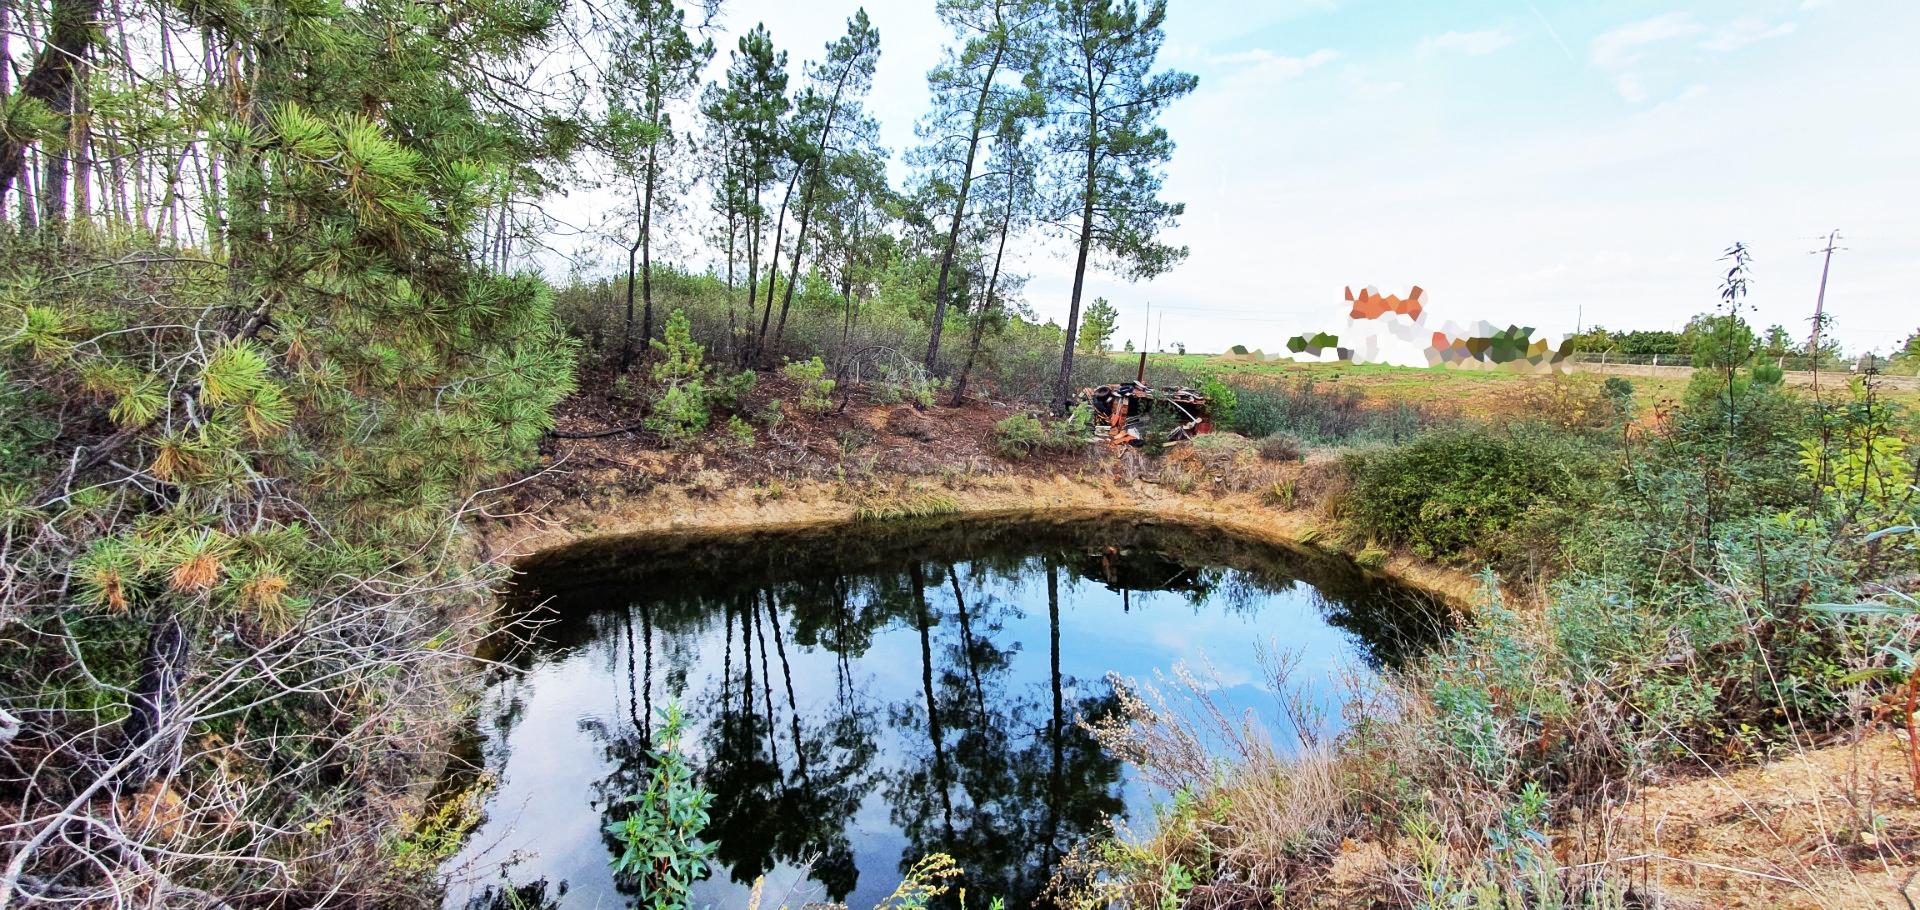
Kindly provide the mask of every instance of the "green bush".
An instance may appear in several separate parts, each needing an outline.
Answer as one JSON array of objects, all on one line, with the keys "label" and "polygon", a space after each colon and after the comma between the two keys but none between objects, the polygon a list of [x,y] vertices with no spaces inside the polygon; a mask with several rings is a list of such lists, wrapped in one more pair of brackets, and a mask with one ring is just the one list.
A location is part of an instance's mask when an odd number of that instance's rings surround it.
[{"label": "green bush", "polygon": [[801,396],[798,404],[803,413],[822,414],[832,409],[832,394],[836,385],[834,380],[825,378],[826,366],[818,356],[807,360],[790,362],[783,368],[783,375],[798,386]]},{"label": "green bush", "polygon": [[1400,447],[1370,451],[1347,456],[1353,486],[1343,507],[1344,518],[1371,539],[1408,546],[1421,556],[1453,563],[1478,559],[1499,564],[1538,541],[1512,539],[1516,528],[1544,524],[1549,515],[1573,515],[1600,498],[1602,463],[1595,452],[1572,437],[1550,431],[1497,433],[1481,428],[1458,428],[1427,433]]},{"label": "green bush", "polygon": [[1016,460],[1023,459],[1042,447],[1046,438],[1046,430],[1041,420],[1031,415],[1019,414],[1007,418],[994,425],[994,446],[1002,456]]},{"label": "green bush", "polygon": [[1235,430],[1240,429],[1236,423],[1238,397],[1234,389],[1218,378],[1211,375],[1198,376],[1196,390],[1208,399],[1208,409],[1211,420],[1215,427],[1220,429]]},{"label": "green bush", "polygon": [[1017,414],[995,424],[993,440],[996,451],[1004,457],[1016,460],[1023,459],[1037,451],[1067,451],[1085,444],[1092,411],[1084,405],[1076,407],[1066,418],[1055,421],[1046,421],[1032,415]]},{"label": "green bush", "polygon": [[691,339],[689,321],[683,311],[675,310],[669,318],[664,331],[664,339],[650,342],[661,358],[652,366],[651,375],[655,382],[663,385],[666,389],[655,402],[646,423],[649,428],[670,442],[678,444],[688,442],[705,430],[711,420],[711,404],[703,346]]}]

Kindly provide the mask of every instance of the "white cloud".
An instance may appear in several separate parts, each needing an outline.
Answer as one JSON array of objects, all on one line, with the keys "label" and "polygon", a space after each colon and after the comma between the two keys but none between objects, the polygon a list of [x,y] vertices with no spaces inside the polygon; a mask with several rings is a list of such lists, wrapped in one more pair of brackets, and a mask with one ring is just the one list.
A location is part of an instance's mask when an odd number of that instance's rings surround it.
[{"label": "white cloud", "polygon": [[1695,36],[1707,31],[1686,13],[1672,13],[1628,24],[1603,33],[1594,39],[1591,46],[1592,59],[1595,64],[1610,69],[1619,69],[1633,65],[1643,59],[1646,47],[1675,39]]},{"label": "white cloud", "polygon": [[1216,56],[1211,61],[1216,64],[1242,68],[1233,75],[1237,78],[1252,78],[1262,80],[1273,80],[1297,77],[1309,70],[1323,65],[1339,58],[1339,53],[1331,49],[1320,49],[1301,57],[1281,55],[1265,49],[1257,48],[1252,50]]},{"label": "white cloud", "polygon": [[1515,42],[1516,36],[1504,28],[1467,32],[1449,31],[1440,35],[1423,38],[1419,46],[1419,52],[1423,54],[1446,50],[1456,50],[1471,56],[1487,55]]},{"label": "white cloud", "polygon": [[1729,52],[1757,42],[1790,34],[1797,28],[1796,24],[1788,20],[1771,26],[1763,20],[1744,17],[1717,31],[1700,45],[1704,49],[1717,52]]},{"label": "white cloud", "polygon": [[1515,37],[1503,28],[1470,32],[1449,31],[1439,35],[1428,36],[1422,39],[1418,46],[1418,52],[1423,55],[1441,51],[1458,51],[1473,57],[1488,54],[1514,43]]},{"label": "white cloud", "polygon": [[1614,80],[1614,86],[1617,93],[1626,101],[1636,103],[1644,101],[1649,95],[1643,82],[1637,74],[1630,72],[1617,75]]}]

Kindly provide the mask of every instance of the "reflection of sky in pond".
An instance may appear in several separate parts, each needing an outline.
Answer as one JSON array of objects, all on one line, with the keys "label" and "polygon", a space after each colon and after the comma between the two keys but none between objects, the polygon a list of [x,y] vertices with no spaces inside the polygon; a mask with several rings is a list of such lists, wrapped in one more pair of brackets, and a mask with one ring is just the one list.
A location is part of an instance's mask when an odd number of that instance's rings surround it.
[{"label": "reflection of sky in pond", "polygon": [[[1292,686],[1337,722],[1337,697],[1369,652],[1353,634],[1330,623],[1327,602],[1312,586],[1230,569],[1203,569],[1176,590],[1120,592],[1078,573],[1100,570],[1085,549],[974,559],[967,553],[827,579],[703,591],[699,582],[601,590],[585,602],[577,598],[519,662],[525,669],[496,683],[485,695],[478,732],[482,764],[499,778],[480,826],[449,868],[465,867],[469,882],[454,886],[446,904],[459,908],[490,884],[544,882],[563,907],[621,907],[634,901],[609,874],[612,843],[601,834],[613,798],[645,787],[647,742],[637,721],[677,698],[690,717],[686,746],[701,781],[717,794],[709,837],[720,844],[721,868],[697,889],[695,906],[743,907],[754,876],[767,875],[767,907],[825,898],[870,907],[894,887],[904,867],[927,852],[949,852],[965,870],[971,895],[1006,895],[1010,907],[1031,903],[1060,852],[1100,830],[1109,816],[1125,815],[1136,830],[1151,819],[1154,794],[1074,726],[1075,717],[1112,709],[1108,672],[1151,683],[1181,663],[1219,686],[1215,697],[1233,712],[1253,711],[1277,737],[1287,732],[1264,656],[1297,655]],[[1057,630],[1048,594],[1050,573],[1057,588]]]}]

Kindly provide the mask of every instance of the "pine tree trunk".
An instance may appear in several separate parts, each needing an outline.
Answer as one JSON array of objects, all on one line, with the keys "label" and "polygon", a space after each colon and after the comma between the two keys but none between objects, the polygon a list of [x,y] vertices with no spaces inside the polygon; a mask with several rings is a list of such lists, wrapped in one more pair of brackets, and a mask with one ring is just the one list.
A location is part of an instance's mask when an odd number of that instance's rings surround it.
[{"label": "pine tree trunk", "polygon": [[935,307],[930,326],[930,342],[924,365],[929,374],[935,373],[946,311],[946,300],[950,274],[957,248],[959,232],[963,223],[978,149],[984,124],[986,107],[995,75],[1004,52],[1005,40],[1003,36],[996,44],[995,51],[976,102],[962,182],[958,192],[954,215],[942,252],[934,297]]},{"label": "pine tree trunk", "polygon": [[1002,224],[993,267],[983,300],[975,316],[973,331],[966,362],[956,381],[951,404],[957,408],[963,404],[969,376],[981,347],[986,320],[997,309],[994,298],[1016,201],[1013,171],[1008,171],[1008,200]]},{"label": "pine tree trunk", "polygon": [[641,230],[629,250],[629,270],[627,278],[621,354],[618,364],[618,373],[624,376],[629,370],[634,358],[633,335],[633,326],[635,313],[635,295],[637,255],[644,243],[645,236],[644,219],[643,214]]},{"label": "pine tree trunk", "polygon": [[[1057,413],[1064,414],[1069,406],[1071,381],[1085,275],[1090,250],[1094,201],[1094,186],[1097,149],[1090,134],[1087,154],[1085,182],[1083,189],[1083,207],[1078,250],[1071,293],[1069,317],[1065,327],[1065,336],[1060,374],[1056,383],[1054,407]],[[1090,117],[1090,131],[1098,126],[1091,126],[1096,118]]]},{"label": "pine tree trunk", "polygon": [[641,274],[643,309],[641,341],[643,346],[650,344],[653,319],[653,303],[651,281],[651,219],[655,189],[657,182],[657,147],[650,144],[645,173],[645,184],[640,233],[641,255]]},{"label": "pine tree trunk", "polygon": [[779,345],[783,336],[799,270],[804,254],[814,193],[826,164],[827,146],[843,95],[847,78],[853,70],[850,64],[841,69],[816,146],[812,167],[803,191],[796,236],[796,246],[790,267],[788,282],[782,294],[781,315],[774,339],[775,347]]},{"label": "pine tree trunk", "polygon": [[[93,24],[100,16],[101,0],[54,0],[50,13],[50,22],[45,45],[31,69],[20,84],[19,97],[38,100],[63,117],[71,117],[76,72],[90,49]],[[27,142],[9,135],[0,135],[0,207],[4,206],[6,197],[23,167]],[[48,163],[48,179],[42,187],[42,197],[61,199],[58,203],[49,201],[48,206],[64,204],[64,156],[54,156]],[[58,193],[45,192],[57,182]]]},{"label": "pine tree trunk", "polygon": [[797,168],[785,190],[777,219],[772,248],[769,254],[769,265],[764,312],[755,347],[755,359],[758,360],[764,355],[768,333],[770,328],[773,303],[776,290],[780,250],[788,206],[791,200],[793,190],[798,181],[801,172]]}]

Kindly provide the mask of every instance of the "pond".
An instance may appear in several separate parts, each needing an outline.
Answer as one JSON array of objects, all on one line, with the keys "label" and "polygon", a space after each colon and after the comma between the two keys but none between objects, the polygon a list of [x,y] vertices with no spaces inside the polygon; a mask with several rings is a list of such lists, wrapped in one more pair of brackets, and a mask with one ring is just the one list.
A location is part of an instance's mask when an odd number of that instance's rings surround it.
[{"label": "pond", "polygon": [[974,521],[951,519],[773,534],[597,541],[530,561],[508,605],[524,622],[497,647],[501,668],[485,693],[454,788],[483,772],[495,779],[479,825],[446,870],[458,872],[446,908],[532,905],[612,909],[636,902],[609,870],[617,846],[602,830],[622,813],[621,798],[644,789],[662,710],[673,701],[688,717],[683,747],[713,802],[705,839],[717,845],[714,873],[696,889],[694,906],[742,907],[754,880],[765,875],[768,907],[822,900],[869,908],[892,891],[905,868],[931,852],[954,856],[974,897],[1004,896],[1010,908],[1033,905],[1061,853],[1119,819],[1150,828],[1157,794],[1077,723],[1115,710],[1110,674],[1149,682],[1183,664],[1200,673],[1221,703],[1278,725],[1283,697],[1264,668],[1277,652],[1296,660],[1291,694],[1332,707],[1347,686],[1430,646],[1446,630],[1448,611],[1433,599],[1337,557],[1281,549],[1210,531],[1136,520]]}]

